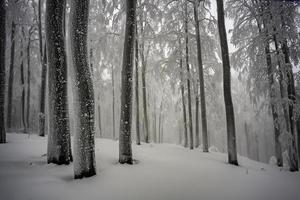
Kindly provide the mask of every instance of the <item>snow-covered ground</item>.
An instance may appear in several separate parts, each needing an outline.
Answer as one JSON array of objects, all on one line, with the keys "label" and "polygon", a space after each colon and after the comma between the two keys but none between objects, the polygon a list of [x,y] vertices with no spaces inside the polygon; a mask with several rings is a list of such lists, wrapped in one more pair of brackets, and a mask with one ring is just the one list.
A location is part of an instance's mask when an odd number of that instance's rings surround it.
[{"label": "snow-covered ground", "polygon": [[251,200],[300,200],[300,173],[293,173],[268,165],[252,161],[239,156],[241,167],[232,166],[226,163],[226,155],[219,153],[203,153],[198,150],[191,151],[180,146],[169,144],[144,144],[140,146],[133,145],[134,158],[138,160],[137,164],[131,166],[118,164],[118,142],[105,139],[96,139],[97,176],[80,180],[73,180],[73,165],[67,166],[46,165],[46,139],[33,135],[29,136],[21,134],[8,134],[8,144],[0,144],[0,200],[7,200],[122,200]]}]

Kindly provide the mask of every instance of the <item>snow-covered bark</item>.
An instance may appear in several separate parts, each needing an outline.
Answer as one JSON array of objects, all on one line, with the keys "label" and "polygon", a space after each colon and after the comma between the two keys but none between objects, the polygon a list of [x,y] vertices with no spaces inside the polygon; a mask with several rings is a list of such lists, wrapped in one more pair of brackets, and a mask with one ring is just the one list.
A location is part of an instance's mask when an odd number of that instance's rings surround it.
[{"label": "snow-covered bark", "polygon": [[230,67],[229,54],[227,40],[225,24],[224,15],[224,11],[223,0],[216,0],[217,2],[218,24],[218,26],[220,41],[222,57],[223,67],[223,85],[224,97],[226,116],[227,135],[228,155],[228,161],[229,163],[234,165],[238,165],[237,155],[236,142],[236,137],[235,122],[234,111],[231,94],[231,76]]},{"label": "snow-covered bark", "polygon": [[136,144],[139,145],[141,144],[140,131],[140,125],[139,106],[139,54],[138,56],[139,52],[138,35],[137,22],[135,25],[136,32],[135,47],[135,86],[136,108]]},{"label": "snow-covered bark", "polygon": [[193,125],[192,120],[193,122],[192,115],[192,111],[191,88],[191,79],[190,81],[191,76],[190,72],[189,53],[189,47],[188,28],[188,10],[187,6],[188,2],[186,0],[185,7],[185,46],[185,51],[187,75],[187,83],[188,101],[188,108],[189,124],[188,122],[189,130],[189,138],[190,144],[189,142],[190,148],[191,149],[195,148],[194,147],[193,130]]},{"label": "snow-covered bark", "polygon": [[[199,1],[195,1],[193,7],[194,5],[194,16],[196,32],[197,52],[198,68],[199,78],[200,92],[201,110],[202,130],[202,132],[203,152],[208,152],[209,145],[208,142],[207,123],[206,108],[205,92],[203,71],[201,43],[200,37],[199,22],[198,15],[198,11],[197,9],[199,5]],[[196,138],[196,147],[198,147],[199,143],[199,132]],[[197,120],[196,123],[200,123]]]},{"label": "snow-covered bark", "polygon": [[71,52],[76,82],[76,86],[78,91],[77,98],[78,112],[77,110],[78,120],[76,127],[74,143],[74,177],[77,178],[89,177],[96,174],[95,150],[94,137],[95,133],[94,92],[91,71],[88,62],[87,38],[89,9],[89,0],[71,0],[70,20]]},{"label": "snow-covered bark", "polygon": [[6,122],[8,130],[10,127],[11,129],[12,119],[12,109],[13,91],[14,77],[14,73],[15,49],[15,33],[16,25],[14,21],[15,20],[12,20],[11,29],[11,51],[10,58],[9,77],[8,84],[7,109],[7,115]]},{"label": "snow-covered bark", "polygon": [[126,163],[131,165],[133,161],[132,157],[131,136],[131,124],[132,108],[131,110],[132,104],[132,78],[133,68],[134,48],[135,28],[136,6],[136,0],[126,0],[126,21],[125,36],[123,54],[122,77],[121,111],[120,122],[119,147],[119,162],[123,164]]},{"label": "snow-covered bark", "polygon": [[48,163],[63,164],[69,164],[71,155],[70,148],[69,114],[68,107],[67,84],[67,65],[65,45],[65,37],[63,25],[63,21],[65,12],[65,7],[64,0],[53,0],[47,1],[46,8],[46,28],[47,58],[49,69],[48,79],[49,95],[49,127],[48,142],[47,157]]},{"label": "snow-covered bark", "polygon": [[6,142],[6,138],[5,119],[4,113],[5,101],[5,78],[6,80],[5,73],[5,57],[6,37],[6,26],[5,28],[6,22],[6,5],[5,0],[0,0],[0,143],[4,143]]}]

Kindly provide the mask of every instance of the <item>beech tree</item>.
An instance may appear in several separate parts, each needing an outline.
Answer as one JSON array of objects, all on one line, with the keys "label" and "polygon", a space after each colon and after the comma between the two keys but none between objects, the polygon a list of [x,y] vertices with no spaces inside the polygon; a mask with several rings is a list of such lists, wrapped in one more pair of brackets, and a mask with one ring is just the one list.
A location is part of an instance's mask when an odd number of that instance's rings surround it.
[{"label": "beech tree", "polygon": [[71,160],[70,143],[69,117],[67,91],[67,62],[66,58],[64,26],[65,2],[60,0],[52,0],[46,2],[46,23],[47,57],[49,69],[49,77],[48,81],[49,93],[49,125],[48,144],[47,157],[48,163],[63,164],[69,164]]},{"label": "beech tree", "polygon": [[5,107],[5,84],[6,80],[5,65],[5,58],[6,38],[6,1],[4,0],[0,0],[0,143],[4,143],[6,142],[6,138],[5,119],[4,111]]},{"label": "beech tree", "polygon": [[94,137],[95,133],[95,129],[94,96],[94,92],[91,71],[88,62],[87,34],[88,28],[89,6],[89,0],[75,0],[71,2],[70,19],[71,51],[71,56],[72,58],[76,81],[76,86],[78,91],[77,98],[77,110],[78,120],[75,131],[74,150],[74,175],[75,179],[92,176],[96,174],[95,149]]},{"label": "beech tree", "polygon": [[228,161],[229,163],[234,165],[238,165],[236,145],[236,135],[235,124],[234,111],[231,94],[231,79],[230,66],[229,55],[226,32],[224,16],[224,9],[223,0],[216,0],[217,2],[218,23],[218,27],[220,39],[220,43],[222,55],[223,67],[223,84],[224,98],[226,114],[227,137],[228,153]]},{"label": "beech tree", "polygon": [[131,110],[132,104],[132,80],[133,66],[134,46],[135,30],[136,4],[136,0],[131,1],[127,0],[126,3],[126,21],[125,36],[123,53],[122,76],[121,112],[120,121],[119,147],[119,162],[122,164],[126,163],[129,164],[133,164],[132,154],[131,139],[131,124],[132,108]]}]

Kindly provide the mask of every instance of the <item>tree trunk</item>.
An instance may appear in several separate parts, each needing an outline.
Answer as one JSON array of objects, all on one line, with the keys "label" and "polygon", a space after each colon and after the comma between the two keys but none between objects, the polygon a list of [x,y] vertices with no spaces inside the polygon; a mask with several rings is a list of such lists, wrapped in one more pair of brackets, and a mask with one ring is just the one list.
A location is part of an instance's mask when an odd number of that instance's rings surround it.
[{"label": "tree trunk", "polygon": [[248,125],[245,121],[244,127],[245,129],[246,144],[247,144],[246,148],[247,146],[247,157],[250,158],[251,158],[251,152],[250,143],[250,139]]},{"label": "tree trunk", "polygon": [[75,146],[74,173],[74,177],[77,178],[89,177],[96,174],[95,149],[94,137],[95,133],[94,106],[94,93],[91,72],[88,62],[87,39],[88,26],[89,8],[89,0],[71,0],[70,20],[71,54],[75,73],[78,92],[78,120],[79,118],[77,129],[75,133],[75,140],[74,144]]},{"label": "tree trunk", "polygon": [[156,128],[156,96],[154,96],[153,111],[153,142],[156,143],[157,143]]},{"label": "tree trunk", "polygon": [[12,125],[12,118],[11,120],[12,114],[12,109],[13,93],[14,75],[14,63],[15,45],[15,32],[16,26],[14,20],[12,20],[11,31],[11,52],[10,63],[9,74],[8,91],[7,110],[7,128],[10,129]]},{"label": "tree trunk", "polygon": [[296,132],[295,115],[294,106],[296,103],[296,95],[295,90],[294,77],[293,73],[292,66],[289,59],[289,52],[287,44],[286,40],[285,42],[284,40],[282,48],[285,59],[285,63],[287,71],[287,82],[288,98],[291,103],[289,105],[289,116],[290,122],[291,134],[289,146],[290,166],[290,171],[299,171],[298,160],[299,155],[297,156]]},{"label": "tree trunk", "polygon": [[224,11],[223,0],[216,0],[217,2],[218,23],[218,27],[220,39],[221,48],[223,65],[223,80],[224,98],[226,114],[227,135],[228,153],[228,161],[229,163],[234,165],[238,165],[236,145],[235,121],[233,103],[232,104],[231,89],[231,81],[230,64],[228,47],[227,40],[224,16]]},{"label": "tree trunk", "polygon": [[5,120],[4,112],[5,106],[5,97],[6,75],[5,70],[6,72],[5,65],[5,59],[6,39],[6,1],[4,0],[0,0],[0,143],[6,143],[6,139]]},{"label": "tree trunk", "polygon": [[46,2],[46,23],[47,57],[49,69],[49,78],[48,82],[49,92],[49,123],[48,146],[47,154],[48,158],[48,163],[63,164],[69,164],[71,154],[69,145],[70,145],[69,117],[68,110],[67,83],[67,69],[65,45],[65,36],[63,30],[63,21],[65,10],[64,1],[53,0]]},{"label": "tree trunk", "polygon": [[99,133],[100,137],[103,137],[102,129],[101,122],[101,107],[100,96],[99,94],[98,101],[98,119]]},{"label": "tree trunk", "polygon": [[[197,9],[199,4],[198,3],[200,2],[196,1],[194,4],[194,15],[196,27],[196,33],[197,49],[197,53],[199,77],[200,92],[201,110],[202,130],[202,136],[203,148],[203,152],[208,152],[209,145],[208,142],[207,123],[206,108],[205,92],[204,81],[203,66],[202,62],[201,43],[199,26],[199,22]],[[199,132],[198,134],[198,138],[195,139],[198,140],[199,140]],[[197,142],[196,140],[196,144],[197,146]]]},{"label": "tree trunk", "polygon": [[47,72],[47,58],[46,43],[44,46],[44,50],[42,66],[42,71],[41,84],[40,101],[40,105],[39,122],[39,136],[45,136],[46,126],[45,106],[46,104],[46,90]]},{"label": "tree trunk", "polygon": [[150,142],[149,131],[148,117],[147,106],[147,98],[146,81],[146,65],[144,56],[142,56],[142,87],[143,103],[144,122],[145,126],[145,142],[148,143]]},{"label": "tree trunk", "polygon": [[[21,112],[22,124],[24,129],[24,133],[27,133],[27,127],[25,113],[25,79],[24,68],[24,64],[23,59],[24,61],[23,52],[23,39],[21,40],[20,55],[21,60],[20,71],[20,78],[22,90],[21,99]],[[25,37],[24,28],[25,27],[22,27],[22,31],[23,37]]]},{"label": "tree trunk", "polygon": [[[45,108],[46,90],[46,80],[47,68],[45,60],[46,56],[47,55],[43,55],[43,50],[42,31],[41,11],[42,5],[42,1],[40,0],[38,2],[38,26],[39,42],[40,60],[42,67],[41,81],[40,100],[40,104],[39,121],[39,136],[45,136]],[[44,54],[46,54],[46,46],[44,46]]]},{"label": "tree trunk", "polygon": [[123,55],[122,78],[121,110],[120,123],[119,146],[119,161],[122,165],[123,163],[132,164],[133,162],[132,156],[131,137],[131,120],[132,112],[131,114],[132,108],[131,110],[132,104],[132,84],[133,62],[134,47],[135,29],[136,5],[136,0],[126,1],[126,22],[125,35]]},{"label": "tree trunk", "polygon": [[113,127],[113,132],[112,139],[114,140],[116,139],[115,130],[115,87],[114,72],[114,67],[112,64],[112,72],[111,70],[112,76],[112,101],[113,99],[112,104],[112,119],[113,125],[112,129]]},{"label": "tree trunk", "polygon": [[[180,77],[181,81],[180,85],[181,91],[182,104],[183,112],[183,117],[184,133],[184,147],[187,147],[188,146],[188,142],[187,127],[186,110],[185,100],[184,89],[183,71],[183,63],[181,53],[180,55]],[[181,46],[180,44],[179,46]]]},{"label": "tree trunk", "polygon": [[135,48],[135,82],[136,106],[136,144],[139,145],[141,144],[140,140],[140,127],[139,122],[140,124],[139,107],[139,62],[138,51],[139,53],[138,44],[138,35],[137,22],[135,26],[136,30]]},{"label": "tree trunk", "polygon": [[[30,62],[31,60],[30,55],[31,39],[30,32],[29,35],[27,47],[27,97],[26,106],[27,110],[26,115],[26,120],[27,128],[30,129],[30,103],[31,91],[31,69]],[[30,130],[29,129],[29,134],[30,132]]]},{"label": "tree trunk", "polygon": [[163,108],[163,101],[162,99],[160,106],[159,121],[159,143],[162,143],[163,141],[163,116],[162,112]]},{"label": "tree trunk", "polygon": [[189,127],[190,145],[190,149],[192,149],[194,148],[193,135],[193,127],[192,118],[192,114],[191,89],[190,79],[191,75],[190,72],[189,59],[188,38],[188,16],[187,5],[187,1],[185,4],[185,15],[186,13],[185,22],[185,41],[186,59],[187,77],[188,75],[187,81],[188,99],[188,109],[189,121],[188,125]]}]

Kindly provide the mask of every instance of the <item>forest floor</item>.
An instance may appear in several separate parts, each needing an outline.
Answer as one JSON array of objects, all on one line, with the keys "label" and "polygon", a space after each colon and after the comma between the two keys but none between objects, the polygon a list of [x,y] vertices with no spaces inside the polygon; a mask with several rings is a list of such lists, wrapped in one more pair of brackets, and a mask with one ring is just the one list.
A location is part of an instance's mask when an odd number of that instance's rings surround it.
[{"label": "forest floor", "polygon": [[139,146],[133,145],[133,154],[138,163],[131,166],[118,164],[118,142],[106,139],[96,139],[97,176],[80,180],[73,180],[73,166],[59,166],[46,163],[46,157],[47,139],[33,135],[29,136],[22,134],[8,134],[8,143],[0,145],[0,200],[7,200],[135,200],[284,200],[300,200],[300,172],[292,173],[273,166],[253,161],[243,157],[239,157],[240,166],[233,166],[226,163],[227,155],[220,153],[202,153],[199,149],[191,151],[180,146],[171,144],[143,144]]}]

